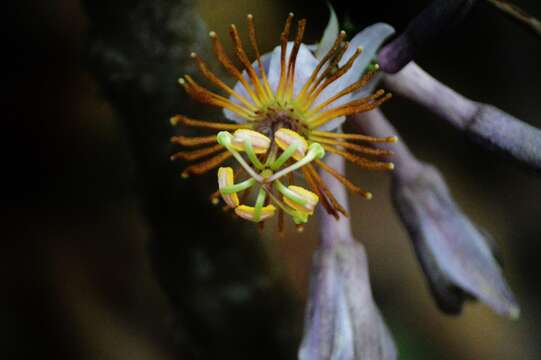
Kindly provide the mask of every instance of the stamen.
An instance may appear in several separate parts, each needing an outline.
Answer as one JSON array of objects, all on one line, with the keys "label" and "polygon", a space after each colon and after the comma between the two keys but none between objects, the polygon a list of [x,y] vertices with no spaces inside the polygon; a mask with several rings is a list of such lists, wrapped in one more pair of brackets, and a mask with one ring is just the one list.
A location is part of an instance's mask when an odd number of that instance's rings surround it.
[{"label": "stamen", "polygon": [[[318,202],[319,202],[319,197],[314,193],[299,186],[290,186],[287,188],[288,192],[283,192],[283,201],[289,206],[300,212],[305,213],[312,215]],[[303,201],[302,205],[296,197],[297,197]],[[292,193],[293,197],[289,195]]]},{"label": "stamen", "polygon": [[286,205],[278,198],[274,195],[272,189],[267,186],[263,186],[262,188],[267,194],[272,201],[281,209],[286,213],[291,216],[294,222],[297,223],[302,223],[307,221],[308,219],[308,215],[297,211],[291,208],[290,208]]},{"label": "stamen", "polygon": [[256,105],[260,106],[261,104],[258,97],[256,95],[253,90],[239,70],[235,66],[225,51],[223,46],[217,35],[214,31],[210,31],[209,36],[213,44],[213,49],[218,60],[230,74],[231,74],[241,83]]},{"label": "stamen", "polygon": [[336,68],[343,56],[349,46],[349,42],[344,42],[342,47],[341,45],[337,50],[336,53],[330,61],[330,63],[311,85],[303,95],[303,97],[298,97],[300,105],[304,107],[305,103],[309,101],[311,93],[326,79],[327,79]]},{"label": "stamen", "polygon": [[225,97],[215,94],[204,88],[195,82],[189,75],[185,75],[185,79],[179,79],[179,83],[184,86],[188,94],[198,101],[214,106],[228,109],[233,112],[249,121],[253,121],[255,117],[255,114],[246,108],[234,103]]},{"label": "stamen", "polygon": [[192,151],[184,151],[178,152],[172,155],[171,155],[170,159],[173,160],[181,159],[190,161],[199,159],[207,156],[217,152],[223,149],[223,145],[217,144],[216,145],[205,148]]},{"label": "stamen", "polygon": [[278,230],[278,234],[280,238],[283,238],[284,234],[284,212],[280,207],[278,210],[278,226],[277,224]]},{"label": "stamen", "polygon": [[205,173],[219,165],[228,158],[232,156],[231,152],[225,151],[224,152],[213,157],[203,162],[189,166],[185,169],[181,175],[184,179],[192,175],[201,175]]},{"label": "stamen", "polygon": [[[372,79],[374,75],[378,72],[379,66],[376,67],[363,76],[362,78],[346,88],[336,94],[316,107],[309,110],[306,114],[306,116],[310,116],[312,114],[317,113],[337,100],[348,94],[349,94],[363,87]],[[372,96],[373,98],[375,94],[365,98],[369,100]],[[378,91],[383,91],[382,89]]]},{"label": "stamen", "polygon": [[363,102],[364,99],[356,100],[342,106],[334,108],[322,113],[316,118],[310,121],[309,128],[312,129],[318,128],[322,126],[328,122],[338,117],[351,115],[372,110],[378,107],[393,96],[389,92],[385,96],[372,102],[368,103]]},{"label": "stamen", "polygon": [[384,162],[374,161],[359,157],[344,151],[339,150],[331,146],[322,145],[325,150],[330,152],[341,156],[345,159],[353,163],[358,166],[369,169],[390,170],[394,169],[394,164],[390,162]]},{"label": "stamen", "polygon": [[247,129],[239,129],[234,132],[231,141],[231,145],[238,151],[246,151],[246,145],[249,141],[249,146],[252,147],[254,154],[263,154],[267,152],[270,146],[271,140],[266,136],[256,131]]},{"label": "stamen", "polygon": [[[283,155],[292,152],[287,158],[292,155],[295,160],[299,160],[306,155],[305,154],[308,147],[308,144],[304,138],[296,132],[292,130],[284,128],[279,128],[275,133],[274,139],[276,143],[284,152],[281,157],[286,155]],[[289,150],[289,148],[294,145],[296,147],[292,150]],[[283,162],[288,159],[285,159],[281,162]]]},{"label": "stamen", "polygon": [[337,37],[333,46],[327,53],[320,61],[314,70],[311,76],[302,89],[295,100],[299,100],[303,98],[307,89],[311,86],[318,75],[321,69],[326,62],[335,54],[342,43],[346,35],[345,31],[341,31]]},{"label": "stamen", "polygon": [[251,80],[255,90],[258,97],[261,102],[265,102],[267,99],[267,95],[263,88],[259,79],[245,51],[237,29],[235,25],[231,23],[229,30],[230,36],[234,44],[235,53],[237,57],[246,70]]},{"label": "stamen", "polygon": [[311,131],[311,135],[319,137],[336,138],[347,139],[357,141],[361,141],[373,143],[394,143],[398,141],[398,136],[380,137],[374,137],[366,135],[360,134],[349,134],[320,131],[315,130]]},{"label": "stamen", "polygon": [[311,188],[315,192],[319,198],[322,205],[327,212],[329,214],[337,219],[339,218],[338,214],[333,206],[329,202],[326,196],[324,195],[319,186],[313,178],[311,174],[306,167],[301,168],[303,173],[304,177]]},{"label": "stamen", "polygon": [[267,75],[261,60],[261,56],[257,42],[256,29],[253,16],[250,14],[247,15],[248,25],[248,29],[250,41],[253,49],[255,53],[256,57],[258,63],[259,71],[263,80],[264,86],[267,92],[267,97],[272,99],[273,94],[268,81]]},{"label": "stamen", "polygon": [[218,189],[217,191],[213,192],[209,197],[210,200],[213,205],[218,205],[220,196],[220,193]]},{"label": "stamen", "polygon": [[174,126],[180,123],[187,126],[204,128],[222,130],[234,130],[248,128],[252,126],[245,124],[230,124],[198,120],[189,118],[185,116],[181,115],[176,115],[170,119],[171,124]]},{"label": "stamen", "polygon": [[177,136],[173,136],[171,139],[171,143],[180,144],[178,145],[187,146],[194,146],[212,143],[216,143],[216,135],[211,135],[209,136],[195,137]]},{"label": "stamen", "polygon": [[255,106],[242,96],[227,85],[214,74],[208,67],[208,66],[202,59],[199,55],[192,51],[191,56],[195,61],[201,73],[210,81],[237,99],[244,104],[247,108],[253,112],[254,112],[258,109]]},{"label": "stamen", "polygon": [[297,35],[294,42],[294,46],[290,55],[288,66],[287,76],[286,81],[286,95],[291,97],[293,94],[295,77],[296,61],[304,33],[306,24],[306,19],[301,19],[298,23]]},{"label": "stamen", "polygon": [[372,199],[372,193],[364,190],[350,182],[346,177],[339,173],[333,168],[329,166],[324,162],[320,160],[315,160],[316,164],[325,171],[332,175],[334,177],[341,183],[349,190],[355,193],[359,194],[368,200]]},{"label": "stamen", "polygon": [[225,146],[228,150],[235,158],[244,169],[250,177],[254,178],[259,182],[263,182],[263,177],[255,172],[247,163],[244,159],[239,153],[232,145],[233,135],[225,131],[221,131],[221,132],[217,134],[217,140],[221,145]]},{"label": "stamen", "polygon": [[369,147],[363,146],[356,144],[349,143],[345,141],[341,141],[322,138],[315,137],[311,137],[311,141],[312,140],[325,144],[336,145],[348,149],[364,154],[376,156],[388,156],[393,155],[393,152],[389,150]]},{"label": "stamen", "polygon": [[281,64],[279,85],[276,92],[276,96],[279,100],[282,98],[283,88],[285,84],[286,78],[286,58],[287,44],[290,32],[291,25],[294,14],[290,13],[287,19],[280,37],[281,48],[281,52],[280,63]]},{"label": "stamen", "polygon": [[345,65],[337,69],[337,71],[329,77],[316,89],[315,88],[309,93],[307,97],[307,101],[304,106],[306,109],[311,106],[313,102],[314,102],[324,89],[337,80],[350,70],[354,62],[362,52],[362,48],[357,48],[352,56],[348,60]]},{"label": "stamen", "polygon": [[246,220],[251,220],[249,221],[257,222],[265,220],[273,216],[276,210],[273,205],[268,205],[260,209],[259,217],[256,217],[255,211],[254,207],[243,205],[241,205],[235,208],[235,213],[240,217]]},{"label": "stamen", "polygon": [[317,172],[310,163],[307,168],[314,180],[331,203],[334,209],[341,213],[346,217],[350,217],[348,213],[336,199],[326,184],[321,178]]},{"label": "stamen", "polygon": [[223,189],[234,185],[234,176],[232,168],[228,167],[221,167],[218,171],[218,182],[219,190],[224,201],[229,207],[234,208],[240,204],[238,196],[234,191],[234,193],[226,194],[222,192]]}]

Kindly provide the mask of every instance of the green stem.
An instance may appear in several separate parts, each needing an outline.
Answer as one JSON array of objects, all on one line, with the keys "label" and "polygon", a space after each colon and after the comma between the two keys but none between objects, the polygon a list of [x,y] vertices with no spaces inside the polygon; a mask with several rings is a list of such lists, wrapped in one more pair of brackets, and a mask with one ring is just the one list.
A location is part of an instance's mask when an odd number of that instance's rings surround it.
[{"label": "green stem", "polygon": [[308,215],[300,213],[294,209],[290,208],[286,205],[279,199],[275,196],[272,193],[266,186],[263,186],[263,187],[273,202],[278,206],[286,213],[292,217],[293,221],[297,224],[306,223],[308,219]]},{"label": "green stem", "polygon": [[231,140],[233,136],[227,131],[222,131],[217,134],[217,142],[227,148],[227,150],[231,152],[235,158],[246,171],[249,175],[257,181],[261,183],[264,179],[251,168],[246,162],[243,158],[231,145]]},{"label": "green stem", "polygon": [[297,149],[299,145],[297,142],[295,142],[288,146],[288,148],[272,163],[271,164],[271,168],[272,170],[276,170],[282,166],[293,154]]},{"label": "green stem", "polygon": [[306,165],[312,161],[316,158],[321,158],[325,155],[325,151],[319,143],[312,143],[306,156],[302,159],[293,164],[286,168],[285,168],[271,176],[265,179],[265,182],[271,183],[272,182],[291,172],[296,170]]},{"label": "green stem", "polygon": [[219,190],[222,195],[227,195],[245,190],[252,186],[256,183],[256,179],[250,178],[240,183],[227,186]]},{"label": "green stem", "polygon": [[264,203],[266,197],[266,193],[262,186],[259,190],[254,208],[254,214],[253,221],[255,222],[259,222],[261,217],[261,210],[264,204]]},{"label": "green stem", "polygon": [[253,149],[253,147],[250,139],[246,138],[244,141],[244,145],[245,151],[248,157],[255,167],[261,170],[265,167],[264,166],[259,160]]},{"label": "green stem", "polygon": [[293,191],[289,189],[278,180],[277,179],[274,183],[279,192],[283,194],[283,195],[301,206],[303,206],[307,203],[306,199],[303,198]]}]

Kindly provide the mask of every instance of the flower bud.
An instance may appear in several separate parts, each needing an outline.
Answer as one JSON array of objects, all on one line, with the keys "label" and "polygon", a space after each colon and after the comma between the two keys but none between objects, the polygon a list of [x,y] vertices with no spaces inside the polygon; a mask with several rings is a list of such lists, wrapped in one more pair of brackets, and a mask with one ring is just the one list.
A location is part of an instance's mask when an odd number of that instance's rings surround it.
[{"label": "flower bud", "polygon": [[281,149],[285,151],[289,146],[293,144],[297,144],[297,147],[295,151],[292,156],[295,160],[299,160],[303,158],[305,154],[308,147],[307,141],[300,135],[296,132],[292,130],[284,128],[282,128],[275,132],[275,139],[276,143]]},{"label": "flower bud", "polygon": [[221,196],[225,203],[232,208],[236,208],[239,204],[239,199],[236,193],[227,194],[221,193],[224,188],[234,185],[234,175],[233,171],[231,167],[220,167],[218,171],[218,184]]},{"label": "flower bud", "polygon": [[519,316],[520,310],[503,276],[502,271],[487,239],[467,217],[454,202],[442,177],[435,168],[423,164],[416,177],[401,177],[397,173],[393,179],[393,198],[397,211],[410,235],[417,256],[425,273],[431,291],[440,309],[448,314],[459,314],[465,301],[475,299],[483,302],[500,314],[515,318]]},{"label": "flower bud", "polygon": [[270,139],[266,136],[256,131],[247,129],[239,129],[234,132],[232,140],[232,146],[238,151],[245,151],[245,146],[246,140],[249,140],[252,146],[253,150],[255,154],[262,154],[266,153],[270,145]]}]

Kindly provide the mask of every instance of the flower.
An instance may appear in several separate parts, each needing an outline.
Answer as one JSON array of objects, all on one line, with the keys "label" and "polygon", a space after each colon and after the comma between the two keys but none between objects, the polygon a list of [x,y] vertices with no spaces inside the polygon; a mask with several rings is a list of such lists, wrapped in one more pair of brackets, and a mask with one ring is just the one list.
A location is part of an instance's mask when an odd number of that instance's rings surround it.
[{"label": "flower", "polygon": [[[273,216],[277,207],[279,215],[279,230],[283,227],[283,213],[288,214],[298,226],[306,222],[320,201],[327,212],[337,218],[340,212],[347,217],[347,211],[336,199],[318,173],[319,168],[331,174],[351,191],[370,200],[372,194],[351,183],[347,178],[321,161],[326,152],[336,154],[363,168],[369,169],[392,170],[393,163],[367,157],[391,156],[391,151],[364,146],[357,143],[390,143],[398,141],[395,136],[373,137],[360,134],[345,134],[337,131],[348,115],[373,110],[391,97],[383,89],[367,95],[361,91],[379,70],[376,64],[365,71],[381,42],[394,31],[387,24],[376,24],[356,35],[351,42],[345,41],[345,31],[338,32],[336,23],[331,22],[321,43],[315,49],[302,43],[306,20],[299,20],[294,41],[289,41],[294,16],[290,13],[280,36],[280,45],[271,53],[261,56],[258,46],[253,15],[247,15],[249,39],[255,55],[255,62],[249,59],[235,25],[231,25],[229,29],[236,56],[244,70],[239,70],[228,55],[216,33],[211,30],[209,34],[217,60],[237,81],[233,89],[222,81],[196,53],[190,54],[202,75],[221,90],[228,94],[228,98],[210,91],[200,85],[188,74],[178,81],[194,99],[208,105],[223,108],[225,117],[235,123],[224,123],[196,120],[179,114],[171,119],[173,125],[180,124],[219,131],[215,135],[196,137],[176,136],[171,141],[184,146],[205,146],[196,150],[176,152],[171,159],[197,160],[212,157],[187,167],[182,173],[184,177],[202,174],[218,166],[228,158],[234,157],[240,165],[237,169],[221,168],[218,172],[219,191],[213,195],[215,199],[221,195],[226,205],[242,218],[258,222]],[[258,188],[255,206],[242,205],[247,195],[242,194],[239,201],[237,194],[248,191],[257,184]],[[295,183],[299,180],[292,173],[301,173],[309,189]],[[362,42],[370,44],[361,58],[362,49],[355,45]],[[236,185],[232,179],[247,177]],[[287,177],[288,187],[282,182]]]}]

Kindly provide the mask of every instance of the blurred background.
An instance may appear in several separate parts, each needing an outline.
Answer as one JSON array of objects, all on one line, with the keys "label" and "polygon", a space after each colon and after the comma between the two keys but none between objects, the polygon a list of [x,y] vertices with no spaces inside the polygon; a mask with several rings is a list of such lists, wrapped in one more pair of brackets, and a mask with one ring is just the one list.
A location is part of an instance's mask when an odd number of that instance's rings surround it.
[{"label": "blurred background", "polygon": [[[300,235],[290,227],[283,239],[269,225],[262,234],[211,205],[207,196],[216,189],[212,173],[199,179],[180,180],[181,163],[168,163],[166,154],[174,150],[167,141],[179,129],[168,129],[166,113],[154,118],[170,132],[147,132],[158,144],[163,142],[164,157],[145,156],[145,122],[134,131],[127,110],[117,111],[118,91],[109,89],[88,48],[95,43],[89,33],[109,16],[87,16],[97,9],[73,0],[53,0],[45,2],[21,1],[5,12],[3,95],[8,130],[3,140],[3,191],[4,249],[0,253],[2,296],[0,331],[0,357],[5,359],[39,357],[45,359],[103,359],[294,358],[302,335],[303,308],[307,293],[311,258],[317,243],[317,228],[313,223]],[[351,198],[355,237],[367,247],[374,295],[395,338],[402,359],[541,359],[541,264],[537,250],[541,235],[541,178],[476,145],[427,111],[396,97],[382,108],[419,159],[435,164],[444,174],[456,200],[475,223],[492,233],[504,256],[506,278],[523,310],[519,321],[501,318],[481,304],[467,305],[460,318],[440,314],[429,294],[405,233],[392,208],[388,194],[389,178],[383,173],[367,173],[348,167],[349,176],[376,195],[372,202]],[[419,55],[417,62],[431,74],[467,97],[494,105],[540,128],[541,41],[480,0],[464,23]],[[244,31],[246,13],[253,13],[258,24],[260,47],[267,52],[277,44],[281,27],[288,11],[308,19],[306,42],[317,42],[329,16],[325,2],[261,0],[198,0],[194,11],[180,16],[201,16],[207,27],[226,37],[228,24],[235,23]],[[352,34],[370,23],[385,21],[400,31],[429,1],[388,1],[384,2],[332,1],[343,26]],[[179,110],[193,115],[201,110],[179,90],[175,95]],[[541,3],[535,0],[517,0],[517,4],[541,18]],[[166,75],[173,83],[184,72],[180,71]],[[139,109],[140,104],[123,102],[121,107]],[[190,54],[190,47],[178,50]],[[165,193],[154,196],[159,187]]]}]

